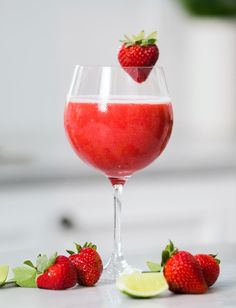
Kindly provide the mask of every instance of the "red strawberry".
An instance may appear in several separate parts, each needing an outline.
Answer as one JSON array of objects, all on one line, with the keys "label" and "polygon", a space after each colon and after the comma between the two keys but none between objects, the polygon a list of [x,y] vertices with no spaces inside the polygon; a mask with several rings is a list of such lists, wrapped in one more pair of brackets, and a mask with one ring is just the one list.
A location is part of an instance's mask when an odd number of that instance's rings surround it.
[{"label": "red strawberry", "polygon": [[71,254],[69,258],[72,263],[74,264],[77,269],[78,277],[78,282],[80,285],[87,286],[92,286],[97,283],[101,275],[103,270],[103,266],[102,261],[100,256],[96,250],[97,247],[91,243],[86,242],[82,248],[79,244],[75,244],[77,249],[77,254],[72,251],[68,250],[67,252]]},{"label": "red strawberry", "polygon": [[188,252],[184,251],[178,251],[170,240],[170,244],[166,246],[166,247],[162,254],[162,266],[164,266],[163,273],[169,286],[169,290],[175,293],[200,294],[206,292],[208,288],[199,264],[196,260],[193,255]]},{"label": "red strawberry", "polygon": [[198,294],[206,292],[208,288],[204,279],[203,274],[200,267],[198,263],[191,254],[185,251],[180,251],[171,257],[166,263],[164,267],[164,275],[167,281],[169,288],[172,292],[179,293]]},{"label": "red strawberry", "polygon": [[77,271],[75,267],[69,259],[68,257],[64,256],[60,256],[56,257],[55,262],[47,268],[45,272],[39,276],[38,277],[36,282],[38,287],[41,288],[45,289],[60,290],[70,288],[76,285],[77,281]]},{"label": "red strawberry", "polygon": [[149,75],[159,56],[159,50],[156,44],[156,32],[152,33],[145,38],[145,34],[142,30],[138,36],[132,36],[132,39],[125,35],[125,40],[122,40],[123,43],[119,51],[118,55],[118,59],[121,65],[124,69],[136,82],[141,83],[145,81]]},{"label": "red strawberry", "polygon": [[198,254],[194,256],[195,258],[198,262],[199,263],[203,273],[204,278],[208,286],[209,287],[213,285],[216,281],[219,275],[220,271],[220,266],[219,268],[220,260],[216,259],[216,255]]}]

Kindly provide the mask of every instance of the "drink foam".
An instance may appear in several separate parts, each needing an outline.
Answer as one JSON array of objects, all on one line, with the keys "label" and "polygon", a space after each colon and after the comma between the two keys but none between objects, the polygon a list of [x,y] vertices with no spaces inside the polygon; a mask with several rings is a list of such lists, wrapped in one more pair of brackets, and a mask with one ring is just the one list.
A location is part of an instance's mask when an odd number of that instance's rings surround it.
[{"label": "drink foam", "polygon": [[153,96],[141,95],[137,96],[131,95],[110,95],[107,97],[103,97],[95,95],[86,95],[82,96],[68,96],[67,98],[67,102],[72,102],[77,103],[75,102],[84,103],[102,103],[100,104],[115,103],[124,104],[131,103],[135,104],[138,103],[157,104],[170,103],[171,101],[170,97],[166,96],[160,97],[162,96]]}]

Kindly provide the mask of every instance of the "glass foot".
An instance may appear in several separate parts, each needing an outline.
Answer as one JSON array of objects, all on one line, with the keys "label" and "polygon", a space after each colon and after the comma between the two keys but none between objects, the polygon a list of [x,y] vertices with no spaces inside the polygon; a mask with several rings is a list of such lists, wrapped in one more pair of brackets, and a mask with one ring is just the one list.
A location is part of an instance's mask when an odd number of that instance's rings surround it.
[{"label": "glass foot", "polygon": [[126,261],[123,256],[116,256],[112,255],[106,266],[104,268],[103,273],[101,278],[101,282],[105,284],[108,283],[114,283],[121,273],[125,272],[130,273],[135,270],[126,262]]}]

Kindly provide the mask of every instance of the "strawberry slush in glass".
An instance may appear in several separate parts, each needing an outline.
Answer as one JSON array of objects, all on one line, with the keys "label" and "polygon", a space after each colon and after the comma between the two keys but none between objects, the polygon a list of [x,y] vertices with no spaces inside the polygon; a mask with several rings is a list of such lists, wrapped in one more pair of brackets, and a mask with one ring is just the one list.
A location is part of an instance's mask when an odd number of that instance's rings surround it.
[{"label": "strawberry slush in glass", "polygon": [[[64,123],[67,136],[76,154],[89,165],[101,171],[110,181],[114,190],[114,247],[112,255],[103,273],[103,282],[114,282],[123,270],[132,271],[132,267],[128,265],[124,258],[121,246],[120,220],[121,208],[121,193],[126,180],[134,173],[152,163],[163,151],[169,139],[172,130],[173,120],[172,108],[166,85],[163,69],[159,67],[130,67],[126,71],[119,67],[85,66],[76,66],[68,96],[64,114]],[[140,76],[145,76],[145,82],[136,82]]]},{"label": "strawberry slush in glass", "polygon": [[122,182],[136,171],[140,170],[148,165],[161,154],[169,139],[171,132],[173,120],[172,113],[172,108],[170,102],[148,103],[115,103],[109,102],[103,106],[95,102],[80,102],[79,100],[68,103],[65,113],[65,126],[68,137],[75,151],[82,160],[106,174],[113,184]]}]

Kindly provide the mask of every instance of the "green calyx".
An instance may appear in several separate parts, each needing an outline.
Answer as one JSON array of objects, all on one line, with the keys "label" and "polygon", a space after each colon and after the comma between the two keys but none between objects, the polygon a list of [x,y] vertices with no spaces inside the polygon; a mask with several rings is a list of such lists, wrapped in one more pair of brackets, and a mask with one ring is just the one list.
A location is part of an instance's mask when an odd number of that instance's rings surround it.
[{"label": "green calyx", "polygon": [[174,245],[172,241],[170,239],[169,243],[162,252],[162,259],[161,264],[157,263],[156,263],[149,261],[146,263],[148,268],[149,268],[151,272],[160,272],[163,268],[169,258],[178,252],[178,250]]},{"label": "green calyx", "polygon": [[152,45],[156,44],[157,38],[157,31],[153,32],[147,36],[145,38],[145,33],[143,29],[137,36],[133,35],[132,36],[131,38],[126,35],[124,35],[125,40],[120,40],[123,44],[124,42],[125,47],[129,47],[135,45],[139,45],[144,47],[145,46]]},{"label": "green calyx", "polygon": [[178,249],[176,248],[171,240],[169,240],[169,243],[162,252],[162,259],[161,266],[164,266],[169,258],[178,252]]},{"label": "green calyx", "polygon": [[72,255],[76,253],[80,253],[82,249],[87,248],[91,248],[95,250],[97,249],[97,246],[90,242],[85,242],[83,246],[79,245],[81,244],[75,243],[74,244],[76,248],[76,252],[75,252],[71,250],[65,250],[71,255]]},{"label": "green calyx", "polygon": [[[33,268],[36,268],[37,272],[42,274],[43,273],[51,266],[54,264],[57,257],[57,253],[56,251],[53,255],[48,258],[46,255],[43,255],[39,254],[36,261],[36,267]],[[26,260],[25,262],[27,262]]]},{"label": "green calyx", "polygon": [[221,262],[221,260],[215,257],[217,257],[217,254],[209,254],[209,256],[213,257],[219,265]]},{"label": "green calyx", "polygon": [[24,261],[24,265],[25,265],[32,268],[36,270],[38,274],[43,274],[48,268],[54,264],[56,259],[58,255],[56,251],[53,255],[48,258],[46,255],[41,255],[40,253],[37,257],[36,261],[36,265],[33,264],[32,261],[28,260]]}]

